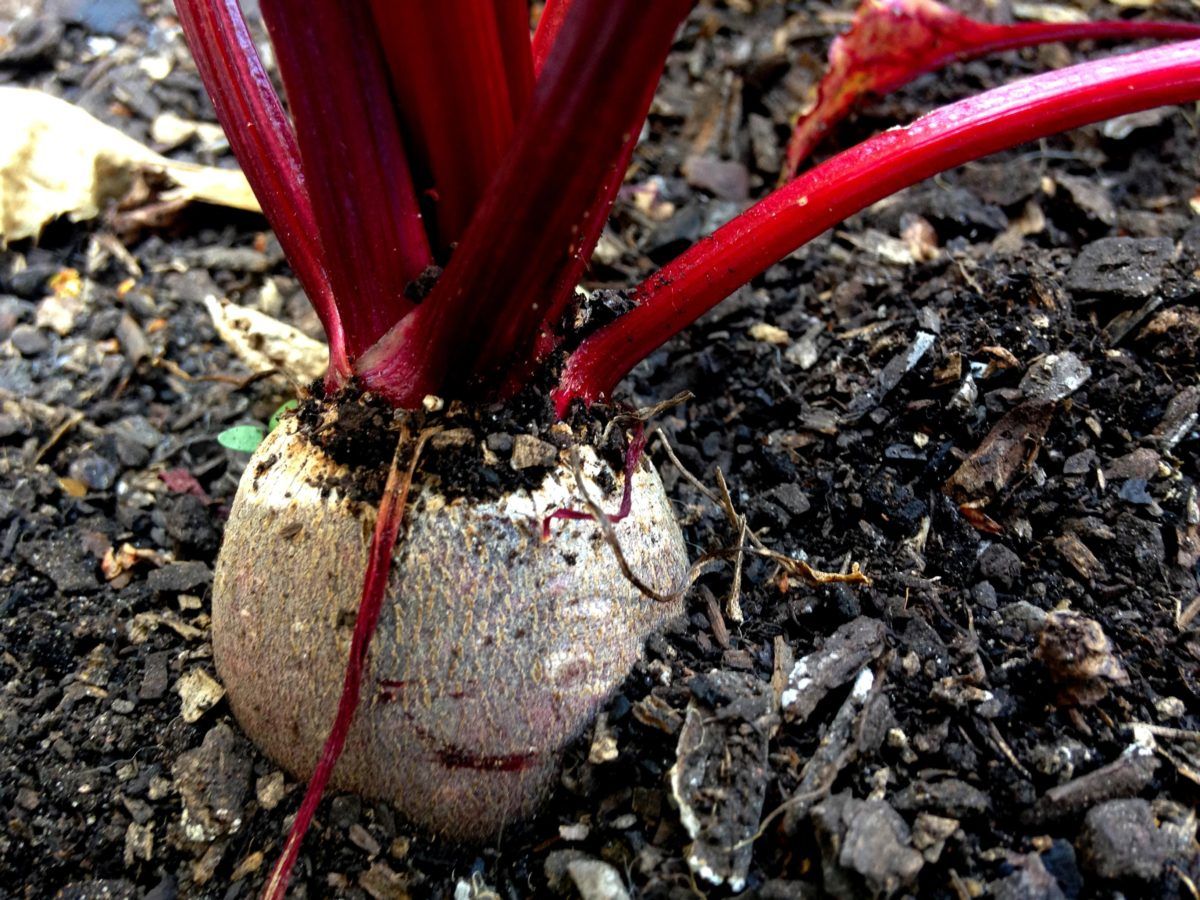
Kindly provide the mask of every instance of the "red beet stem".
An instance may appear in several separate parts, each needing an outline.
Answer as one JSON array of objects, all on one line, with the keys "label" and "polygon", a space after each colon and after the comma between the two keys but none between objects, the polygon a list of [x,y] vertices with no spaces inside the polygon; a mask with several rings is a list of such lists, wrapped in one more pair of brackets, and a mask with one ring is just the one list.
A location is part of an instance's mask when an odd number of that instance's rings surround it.
[{"label": "red beet stem", "polygon": [[433,234],[440,255],[462,238],[513,136],[515,103],[509,97],[510,72],[497,16],[503,17],[506,34],[511,28],[511,4],[503,0],[444,0],[397,3],[393,0],[371,0],[370,4],[381,37],[408,144],[425,180],[426,196],[433,201]]},{"label": "red beet stem", "polygon": [[649,110],[657,84],[657,77],[655,83],[649,86],[639,104],[638,129],[630,132],[615,165],[611,169],[598,196],[586,213],[575,250],[569,261],[558,274],[548,295],[545,313],[542,318],[532,353],[528,358],[520,357],[508,374],[503,394],[507,396],[524,384],[545,360],[561,343],[561,329],[564,316],[606,224],[630,163],[643,122]]},{"label": "red beet stem", "polygon": [[226,136],[282,247],[323,326],[330,345],[330,374],[334,386],[345,380],[350,372],[341,320],[327,272],[327,256],[319,238],[314,211],[302,169],[295,133],[256,51],[237,0],[176,0],[176,10],[185,36]]},{"label": "red beet stem", "polygon": [[1022,23],[1010,25],[990,24],[973,19],[932,0],[863,0],[849,31],[835,39],[829,53],[829,67],[819,86],[816,106],[798,121],[788,146],[786,168],[791,177],[832,126],[845,117],[862,94],[885,94],[907,84],[920,75],[959,61],[974,59],[991,53],[1052,42],[1086,40],[1183,39],[1200,37],[1200,24],[1146,21],[1100,21],[1069,23]]},{"label": "red beet stem", "polygon": [[564,270],[571,269],[587,234],[590,212],[621,161],[621,151],[640,126],[645,109],[628,99],[645,97],[659,75],[675,31],[691,5],[691,0],[573,0],[511,147],[462,243],[429,298],[364,356],[357,368],[364,385],[403,407],[414,407],[424,396],[447,388],[470,394],[472,378],[495,388],[499,367],[515,358],[528,357],[547,303]]},{"label": "red beet stem", "polygon": [[535,79],[530,32],[530,16],[527,0],[493,0],[498,31],[507,77],[507,86],[513,122],[519,122],[528,107]]},{"label": "red beet stem", "polygon": [[1083,64],[1025,79],[940,108],[904,128],[886,131],[831,159],[773,193],[697,244],[638,286],[631,297],[636,308],[585,340],[569,359],[553,397],[561,416],[575,397],[589,403],[606,394],[640,360],[754,276],[844,218],[897,191],[937,173],[994,152],[1070,128],[1153,107],[1200,99],[1200,41],[1193,41]]},{"label": "red beet stem", "polygon": [[402,471],[398,456],[408,441],[401,440],[394,458],[377,514],[360,601],[351,640],[342,689],[333,723],[280,856],[263,889],[263,900],[283,900],[303,840],[344,747],[359,701],[368,652],[378,622],[391,568],[392,555],[403,519],[414,470],[421,451],[420,441],[414,450],[408,468]]},{"label": "red beet stem", "polygon": [[348,354],[354,359],[414,307],[404,296],[405,287],[432,262],[391,98],[386,70],[365,0],[311,0],[301,6],[293,0],[262,0],[261,5],[287,92],[331,282],[344,327]]},{"label": "red beet stem", "polygon": [[565,20],[571,0],[545,0],[532,40],[532,55],[535,74],[539,76],[549,56],[550,50]]}]

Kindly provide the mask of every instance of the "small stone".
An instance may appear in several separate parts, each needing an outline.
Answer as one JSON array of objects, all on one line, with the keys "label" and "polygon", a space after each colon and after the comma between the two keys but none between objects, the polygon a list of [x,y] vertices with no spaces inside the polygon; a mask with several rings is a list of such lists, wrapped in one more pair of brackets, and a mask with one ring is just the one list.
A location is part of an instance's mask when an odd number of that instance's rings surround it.
[{"label": "small stone", "polygon": [[280,803],[285,794],[285,778],[284,773],[278,770],[259,777],[256,782],[255,788],[256,798],[260,806],[266,810],[272,810]]},{"label": "small stone", "polygon": [[583,900],[629,900],[629,895],[617,870],[608,863],[593,859],[579,859],[568,863],[567,870],[580,895]]},{"label": "small stone", "polygon": [[989,796],[978,789],[958,779],[945,779],[935,782],[915,781],[896,795],[893,802],[897,809],[907,811],[932,810],[950,817],[960,819],[986,812],[990,807]]},{"label": "small stone", "polygon": [[821,849],[825,891],[835,896],[858,896],[861,892],[860,884],[864,882],[869,896],[889,895],[914,882],[925,862],[924,858],[911,844],[909,828],[902,817],[883,800],[862,801],[843,793],[833,795],[812,809],[812,819]]},{"label": "small stone", "polygon": [[765,322],[759,322],[750,327],[748,334],[751,339],[757,342],[780,346],[787,346],[791,340],[790,335],[783,329]]},{"label": "small stone", "polygon": [[75,479],[94,491],[107,491],[115,482],[118,472],[116,465],[106,458],[97,454],[88,452],[75,459],[68,467],[68,473],[71,478]]},{"label": "small stone", "polygon": [[590,827],[584,822],[581,822],[572,824],[559,826],[559,830],[560,836],[563,840],[576,842],[586,840],[590,832]]},{"label": "small stone", "polygon": [[1149,238],[1112,237],[1100,239],[1085,246],[1067,276],[1067,288],[1074,293],[1121,297],[1135,300],[1150,297],[1161,285],[1164,272],[1174,253],[1174,241],[1167,237]]},{"label": "small stone", "polygon": [[980,573],[984,578],[997,584],[1007,590],[1011,590],[1020,577],[1022,566],[1020,557],[1004,544],[992,543],[979,554],[977,562]]},{"label": "small stone", "polygon": [[1166,696],[1158,699],[1155,704],[1155,708],[1159,717],[1166,720],[1182,718],[1186,712],[1186,706],[1180,698],[1173,696]]},{"label": "small stone", "polygon": [[170,593],[180,593],[210,583],[213,573],[205,563],[196,561],[174,563],[152,571],[147,578],[147,584],[152,590]]},{"label": "small stone", "polygon": [[1096,453],[1092,448],[1073,454],[1065,460],[1063,466],[1063,474],[1070,476],[1086,475],[1096,465],[1098,458]]},{"label": "small stone", "polygon": [[194,668],[182,676],[176,684],[175,688],[182,700],[182,717],[186,723],[195,723],[224,697],[225,690],[217,681],[202,668]]},{"label": "small stone", "polygon": [[197,132],[198,122],[186,119],[171,111],[166,111],[155,117],[150,126],[150,137],[157,144],[166,149],[178,147],[190,140]]},{"label": "small stone", "polygon": [[709,156],[692,155],[683,162],[682,169],[684,176],[690,185],[708,192],[721,199],[733,201],[745,201],[749,195],[749,174],[744,166],[739,162],[722,160]]},{"label": "small stone", "polygon": [[1111,462],[1104,469],[1104,476],[1110,480],[1135,479],[1150,480],[1158,476],[1161,456],[1157,451],[1151,448],[1139,448]]},{"label": "small stone", "polygon": [[408,900],[411,896],[407,886],[407,879],[402,875],[394,871],[386,864],[381,861],[376,861],[368,870],[360,875],[358,881],[359,887],[376,900]]},{"label": "small stone", "polygon": [[95,34],[124,37],[136,26],[145,21],[141,5],[135,0],[51,0],[49,6],[61,20],[75,24],[81,25]]},{"label": "small stone", "polygon": [[1066,900],[1066,897],[1054,876],[1047,871],[1041,857],[1036,853],[1030,853],[1011,863],[1013,871],[1004,878],[993,881],[988,884],[989,895],[996,900],[1056,900]]},{"label": "small stone", "polygon": [[96,565],[95,559],[86,554],[80,542],[67,536],[43,540],[29,541],[19,547],[19,551],[33,568],[51,579],[60,592],[70,594],[98,589],[99,582],[95,575]]},{"label": "small stone", "polygon": [[160,699],[167,691],[169,683],[168,663],[170,655],[168,651],[162,651],[149,654],[146,658],[146,662],[138,695],[140,699],[151,701]]},{"label": "small stone", "polygon": [[348,834],[350,841],[365,852],[372,857],[379,855],[381,850],[381,846],[365,827],[358,823],[354,823],[349,829]]},{"label": "small stone", "polygon": [[1139,799],[1119,799],[1103,803],[1088,812],[1076,844],[1084,870],[1105,881],[1129,881],[1152,882],[1160,876],[1170,853],[1170,847],[1165,835],[1161,834],[1151,806],[1147,801]]},{"label": "small stone", "polygon": [[1062,354],[1050,354],[1039,358],[1030,365],[1019,386],[1027,399],[1055,402],[1064,399],[1076,391],[1091,377],[1092,371],[1075,353],[1067,352]]},{"label": "small stone", "polygon": [[617,759],[619,755],[619,748],[615,735],[608,726],[603,712],[597,720],[592,741],[589,749],[588,762],[594,765],[601,765]]},{"label": "small stone", "polygon": [[766,492],[765,497],[777,504],[792,516],[800,516],[808,512],[811,507],[811,503],[807,495],[796,483],[784,483],[775,486]]},{"label": "small stone", "polygon": [[26,324],[21,324],[14,327],[10,336],[13,345],[24,357],[33,357],[43,353],[50,348],[50,341],[41,330]]},{"label": "small stone", "polygon": [[126,830],[123,860],[126,866],[130,867],[135,864],[135,860],[150,861],[154,858],[154,830],[153,825],[141,825],[135,822],[131,822]]},{"label": "small stone", "polygon": [[960,823],[957,819],[922,812],[917,815],[913,826],[912,839],[913,846],[921,851],[927,862],[936,862],[944,849],[946,842],[959,827]]},{"label": "small stone", "polygon": [[17,805],[23,809],[30,812],[34,811],[38,808],[40,801],[40,796],[35,790],[28,788],[20,788],[17,792],[16,799]]},{"label": "small stone", "polygon": [[183,804],[180,826],[185,839],[197,843],[206,843],[237,832],[242,824],[243,805],[249,789],[251,766],[250,758],[243,752],[233,731],[228,724],[220,723],[208,731],[200,747],[181,754],[172,767],[172,773]]},{"label": "small stone", "polygon": [[999,611],[999,617],[1002,624],[1015,629],[1024,635],[1030,635],[1040,633],[1046,618],[1046,612],[1025,600],[1021,600],[1003,607]]},{"label": "small stone", "polygon": [[558,458],[558,449],[551,444],[531,435],[523,434],[514,436],[512,452],[510,463],[513,469],[522,470],[533,467],[548,467],[554,465]]},{"label": "small stone", "polygon": [[76,322],[82,313],[82,302],[76,297],[66,295],[48,297],[39,303],[35,315],[35,324],[40,328],[49,328],[62,337],[66,337],[74,330]]}]

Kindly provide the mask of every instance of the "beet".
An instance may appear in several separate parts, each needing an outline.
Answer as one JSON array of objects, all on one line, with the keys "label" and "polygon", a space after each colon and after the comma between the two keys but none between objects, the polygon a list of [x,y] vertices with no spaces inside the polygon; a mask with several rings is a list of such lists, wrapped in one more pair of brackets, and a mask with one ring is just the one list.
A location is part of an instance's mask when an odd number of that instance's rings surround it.
[{"label": "beet", "polygon": [[[518,489],[495,500],[448,499],[432,478],[414,487],[403,534],[395,548],[388,593],[371,648],[363,696],[332,782],[338,787],[389,800],[413,821],[454,838],[483,840],[532,813],[554,784],[564,747],[581,733],[641,655],[644,639],[682,613],[682,602],[659,603],[642,596],[623,576],[595,521],[556,521],[549,542],[540,540],[544,516],[564,506],[582,507],[565,454],[536,490]],[[233,710],[246,735],[297,778],[311,774],[335,713],[376,510],[330,485],[347,484],[347,473],[287,420],[261,444],[246,470],[233,505],[215,575],[212,624],[215,662]],[[678,587],[687,573],[687,552],[657,473],[644,459],[634,475],[632,514],[614,526],[626,558],[638,576],[661,593]],[[616,509],[622,481],[598,477],[607,467],[586,447],[580,452],[589,493],[607,509]]]}]

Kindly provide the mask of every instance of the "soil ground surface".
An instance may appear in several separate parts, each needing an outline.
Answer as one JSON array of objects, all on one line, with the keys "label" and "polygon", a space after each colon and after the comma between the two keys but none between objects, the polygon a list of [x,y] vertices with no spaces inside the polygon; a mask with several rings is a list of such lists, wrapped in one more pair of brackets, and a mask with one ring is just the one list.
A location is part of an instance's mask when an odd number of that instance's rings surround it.
[{"label": "soil ground surface", "polygon": [[[486,847],[461,847],[412,830],[389,806],[335,793],[324,800],[297,867],[294,897],[700,896],[1195,897],[1200,880],[1195,811],[1200,795],[1200,530],[1197,349],[1200,344],[1200,149],[1194,109],[1168,109],[1078,131],[956,170],[875,206],[783,261],[642,364],[622,389],[640,407],[689,391],[694,395],[655,420],[683,467],[712,493],[723,473],[734,508],[767,549],[836,573],[860,565],[871,584],[813,584],[794,563],[757,554],[704,576],[689,595],[687,621],[656,640],[594,727],[569,751],[560,786],[543,815]],[[212,207],[163,205],[147,185],[91,223],[58,223],[0,255],[0,898],[253,897],[277,853],[303,790],[243,738],[214,681],[208,627],[212,572],[225,516],[248,457],[215,440],[230,425],[264,423],[297,389],[281,378],[253,379],[215,333],[202,301],[224,297],[320,333],[263,219]],[[774,184],[789,120],[817,79],[829,40],[851,14],[846,3],[704,2],[682,32],[588,286],[627,287]],[[0,23],[0,82],[44,89],[178,158],[232,165],[167,4],[114,0],[0,0],[0,15],[32,14]],[[952,98],[1103,50],[1054,46],[955,67],[864,107],[821,148],[822,155]],[[655,436],[650,443],[694,553],[737,543],[730,517],[679,471]],[[1031,10],[1112,17],[1134,11],[1087,2]],[[1188,3],[1168,1],[1137,14],[1196,19]]]}]

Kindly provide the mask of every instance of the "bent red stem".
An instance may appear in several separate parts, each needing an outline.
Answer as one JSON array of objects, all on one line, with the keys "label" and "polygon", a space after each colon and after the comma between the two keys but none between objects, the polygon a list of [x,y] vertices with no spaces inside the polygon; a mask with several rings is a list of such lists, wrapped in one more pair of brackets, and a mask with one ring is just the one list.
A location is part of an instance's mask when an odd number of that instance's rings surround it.
[{"label": "bent red stem", "polygon": [[404,515],[415,468],[421,452],[424,436],[417,442],[406,470],[400,468],[400,454],[409,443],[405,434],[398,444],[377,514],[364,581],[346,666],[343,686],[333,723],[280,856],[263,889],[263,900],[283,900],[302,842],[344,747],[359,701],[369,647],[377,625],[390,572],[392,556]]},{"label": "bent red stem", "polygon": [[237,0],[175,0],[181,27],[226,136],[282,247],[323,326],[330,345],[330,373],[339,385],[350,373],[341,321],[327,274],[326,255],[318,237],[316,219],[301,165],[295,134],[255,48]]},{"label": "bent red stem", "polygon": [[585,340],[569,359],[553,396],[560,416],[575,397],[589,403],[608,393],[634,365],[745,282],[842,219],[895,192],[932,175],[996,151],[1060,131],[1131,112],[1200,98],[1200,40],[1088,63],[1022,80],[940,108],[904,128],[882,133],[816,167],[758,203],[637,286],[632,296],[636,308]]},{"label": "bent red stem", "polygon": [[856,101],[866,93],[885,94],[907,84],[920,75],[959,61],[974,59],[995,52],[1053,42],[1084,40],[1131,40],[1139,38],[1175,39],[1200,37],[1200,24],[1146,21],[1102,21],[1067,23],[1025,23],[1002,25],[980,22],[932,0],[865,0],[857,11],[849,31],[835,39],[830,48],[828,68],[820,83],[815,108],[798,120],[787,149],[786,171],[790,178],[827,132],[848,114]]},{"label": "bent red stem", "polygon": [[391,98],[385,65],[374,35],[366,0],[310,0],[300,8],[295,0],[261,0],[262,11],[272,39],[287,92],[322,243],[327,253],[326,266],[343,323],[348,354],[354,359],[413,307],[403,294],[406,286],[432,262]]},{"label": "bent red stem", "polygon": [[[644,451],[646,443],[644,422],[638,421],[635,425],[626,448],[624,463],[624,481],[621,500],[617,513],[608,516],[610,523],[618,523],[630,514],[632,506],[632,484],[634,473]],[[548,540],[551,532],[551,522],[557,519],[570,520],[592,520],[596,517],[590,512],[567,508],[561,508],[552,512],[543,519],[542,528],[542,541]]]}]

